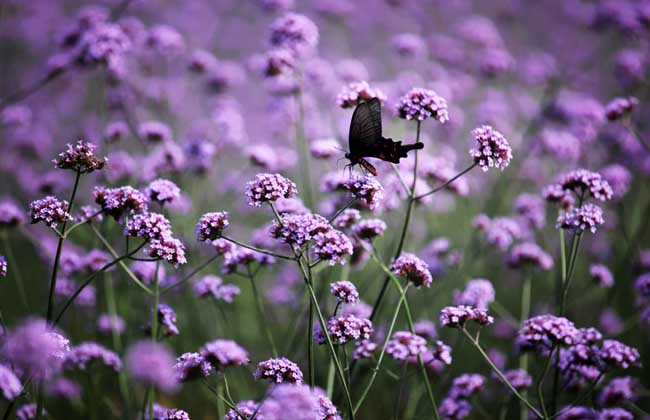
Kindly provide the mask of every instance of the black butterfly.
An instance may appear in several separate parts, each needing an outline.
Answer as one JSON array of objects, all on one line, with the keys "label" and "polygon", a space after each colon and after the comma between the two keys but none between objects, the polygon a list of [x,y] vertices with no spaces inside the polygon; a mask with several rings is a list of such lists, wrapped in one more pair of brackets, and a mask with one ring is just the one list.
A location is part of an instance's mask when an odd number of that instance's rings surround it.
[{"label": "black butterfly", "polygon": [[380,101],[376,98],[361,103],[356,107],[352,117],[349,134],[349,152],[344,156],[351,161],[347,167],[351,167],[358,164],[375,176],[377,176],[377,169],[364,158],[371,157],[398,164],[400,159],[407,157],[407,152],[411,150],[421,149],[425,146],[420,142],[408,145],[402,145],[400,140],[396,142],[391,139],[382,136],[381,107]]}]

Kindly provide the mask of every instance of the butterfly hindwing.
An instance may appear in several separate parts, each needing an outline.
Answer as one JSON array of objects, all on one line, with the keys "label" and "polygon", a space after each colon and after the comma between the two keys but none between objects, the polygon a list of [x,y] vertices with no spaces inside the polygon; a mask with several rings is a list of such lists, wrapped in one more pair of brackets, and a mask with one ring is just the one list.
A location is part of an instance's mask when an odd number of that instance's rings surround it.
[{"label": "butterfly hindwing", "polygon": [[379,100],[375,98],[369,101],[359,104],[356,108],[353,115],[350,127],[349,140],[349,147],[352,154],[357,155],[363,155],[368,147],[371,147],[382,139],[381,132],[382,132],[381,119],[381,105]]}]

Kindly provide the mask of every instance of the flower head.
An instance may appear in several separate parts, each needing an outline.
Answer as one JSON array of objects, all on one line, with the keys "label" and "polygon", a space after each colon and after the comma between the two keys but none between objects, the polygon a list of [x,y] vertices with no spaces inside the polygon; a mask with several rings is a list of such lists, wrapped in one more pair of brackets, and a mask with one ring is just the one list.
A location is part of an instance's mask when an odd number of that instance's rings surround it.
[{"label": "flower head", "polygon": [[618,120],[629,114],[638,106],[639,102],[637,98],[633,97],[619,97],[614,99],[606,105],[605,112],[607,118],[612,121]]},{"label": "flower head", "polygon": [[363,359],[367,359],[371,358],[374,353],[377,349],[377,344],[369,340],[363,340],[358,342],[357,342],[352,356],[354,360]]},{"label": "flower head", "polygon": [[0,393],[7,401],[12,401],[21,394],[23,387],[19,379],[13,371],[7,366],[0,364]]},{"label": "flower head", "polygon": [[200,349],[200,353],[216,370],[221,370],[229,366],[239,366],[247,364],[250,362],[249,356],[247,351],[233,340],[223,339],[218,339],[207,343]]},{"label": "flower head", "polygon": [[354,284],[348,281],[337,281],[339,282],[332,283],[330,287],[330,291],[336,298],[339,303],[357,303],[359,300],[359,294]]},{"label": "flower head", "polygon": [[4,256],[0,255],[0,278],[6,277],[8,272],[8,265],[6,260]]},{"label": "flower head", "polygon": [[138,129],[138,135],[149,142],[154,143],[168,142],[172,140],[172,133],[170,128],[165,124],[161,122],[157,121],[147,121],[142,123],[141,123]]},{"label": "flower head", "polygon": [[491,282],[486,279],[473,279],[468,282],[465,288],[462,292],[454,291],[454,305],[460,305],[469,306],[484,310],[488,309],[489,304],[495,300],[495,291]]},{"label": "flower head", "polygon": [[569,190],[580,196],[588,192],[596,199],[600,201],[606,201],[611,199],[613,194],[613,190],[607,181],[599,173],[583,169],[576,169],[561,176],[558,184],[565,190]]},{"label": "flower head", "polygon": [[221,237],[222,231],[229,226],[228,212],[212,212],[210,213],[206,213],[202,215],[197,224],[195,230],[197,237],[197,241],[202,242],[212,241]]},{"label": "flower head", "polygon": [[290,198],[297,194],[296,184],[279,174],[260,173],[256,175],[255,179],[247,183],[245,194],[248,200],[248,205],[256,207],[260,207],[264,202],[273,202],[281,198]]},{"label": "flower head", "polygon": [[614,283],[614,279],[612,274],[610,270],[605,265],[601,264],[592,264],[589,269],[590,274],[595,283],[604,288],[611,288]]},{"label": "flower head", "polygon": [[478,148],[470,150],[470,155],[474,158],[474,162],[478,164],[485,173],[491,167],[503,169],[508,166],[512,158],[512,151],[507,141],[503,135],[489,125],[484,125],[474,130],[472,133],[478,145]]},{"label": "flower head", "polygon": [[99,315],[97,322],[97,329],[99,333],[106,336],[110,336],[114,333],[119,335],[125,331],[126,327],[126,322],[122,318],[117,315],[113,316],[107,313]]},{"label": "flower head", "polygon": [[254,375],[256,380],[265,380],[271,383],[277,383],[302,384],[303,380],[303,375],[298,365],[286,358],[282,357],[283,358],[273,358],[259,363]]},{"label": "flower head", "polygon": [[386,95],[379,89],[371,87],[367,81],[355,81],[344,87],[337,97],[337,104],[342,108],[351,108],[356,106],[362,102],[377,98],[382,104],[386,99]]},{"label": "flower head", "polygon": [[335,229],[331,229],[325,232],[318,232],[314,237],[313,253],[319,258],[324,261],[328,261],[331,266],[337,263],[345,264],[344,256],[353,254],[353,245],[349,238],[343,233]]},{"label": "flower head", "polygon": [[25,218],[23,210],[11,199],[2,199],[0,202],[0,229],[5,228],[19,226],[25,222]]},{"label": "flower head", "polygon": [[423,121],[428,118],[432,118],[441,123],[446,123],[449,119],[446,101],[434,91],[430,89],[418,88],[413,88],[401,97],[396,109],[398,116],[403,119],[412,120]]},{"label": "flower head", "polygon": [[180,197],[180,190],[178,186],[170,180],[164,179],[156,179],[149,184],[145,189],[145,193],[151,202],[156,202],[160,204],[170,203],[176,200]]},{"label": "flower head", "polygon": [[386,353],[396,360],[400,361],[404,361],[412,357],[416,357],[427,350],[426,341],[424,338],[407,331],[396,331],[387,343],[386,348]]},{"label": "flower head", "polygon": [[162,344],[153,343],[149,340],[144,340],[134,344],[127,352],[125,359],[128,372],[131,377],[136,381],[146,385],[150,385],[165,392],[171,392],[176,390],[178,385],[176,373],[173,367],[175,363],[174,358],[169,350]]},{"label": "flower head", "polygon": [[117,372],[121,370],[122,364],[118,355],[114,352],[109,350],[97,343],[93,342],[86,342],[73,347],[66,354],[63,363],[64,368],[84,371],[88,369],[92,363],[97,362]]},{"label": "flower head", "polygon": [[309,213],[296,215],[289,214],[282,216],[282,224],[275,221],[271,231],[272,236],[281,241],[298,248],[307,243],[315,239],[316,235],[333,230],[327,219],[317,214]]},{"label": "flower head", "polygon": [[494,319],[484,310],[467,306],[460,305],[458,306],[449,306],[442,309],[439,320],[442,326],[456,328],[462,328],[468,321],[473,321],[481,326],[485,326],[493,323]]},{"label": "flower head", "polygon": [[259,404],[252,400],[245,400],[237,403],[236,405],[238,412],[247,417],[244,419],[233,409],[228,410],[223,420],[245,420],[252,417],[257,411]]},{"label": "flower head", "polygon": [[199,353],[184,353],[177,358],[174,367],[179,382],[186,382],[197,379],[206,378],[212,373],[213,369],[212,365]]},{"label": "flower head", "polygon": [[78,141],[74,146],[68,143],[66,151],[60,153],[58,158],[53,161],[55,163],[55,167],[62,169],[69,169],[79,173],[89,173],[103,168],[107,160],[106,158],[100,159],[95,156],[95,151],[97,146],[91,143],[82,141]]},{"label": "flower head", "polygon": [[581,233],[588,230],[592,233],[596,232],[598,226],[603,224],[604,222],[602,209],[600,207],[590,203],[586,203],[581,207],[571,209],[558,217],[556,225],[558,228],[567,229],[577,233]]},{"label": "flower head", "polygon": [[365,239],[369,240],[374,238],[383,234],[387,227],[386,223],[380,219],[366,219],[360,221],[352,227],[352,231],[355,235],[361,239]]},{"label": "flower head", "polygon": [[462,374],[454,379],[452,383],[451,388],[448,395],[455,399],[464,398],[469,398],[483,390],[487,379],[483,375],[477,374]]},{"label": "flower head", "polygon": [[391,266],[391,271],[397,275],[404,277],[411,282],[417,287],[424,286],[429,288],[433,280],[429,269],[428,264],[413,254],[409,253],[404,253],[395,260]]},{"label": "flower head", "polygon": [[383,192],[384,190],[381,184],[373,177],[364,175],[362,176],[355,176],[346,181],[343,185],[344,188],[352,193],[354,197],[358,199],[372,211],[376,208],[383,198]]},{"label": "flower head", "polygon": [[581,333],[569,319],[546,314],[533,317],[524,321],[522,327],[518,332],[517,345],[521,351],[536,350],[546,351],[557,345],[564,346],[570,346],[578,343],[581,338]]},{"label": "flower head", "polygon": [[158,213],[147,213],[134,214],[133,217],[128,220],[124,230],[124,235],[132,237],[140,237],[150,241],[163,238],[163,237],[172,235],[171,225],[167,218],[163,215]]},{"label": "flower head", "polygon": [[169,235],[164,235],[159,238],[154,239],[150,241],[148,249],[148,255],[153,258],[161,259],[169,263],[175,267],[186,263],[187,261],[185,255],[185,248],[181,241]]},{"label": "flower head", "polygon": [[290,50],[298,56],[303,56],[315,49],[319,40],[319,34],[317,25],[307,17],[301,14],[293,13],[287,13],[273,21],[270,30],[270,42],[274,47],[285,48]]},{"label": "flower head", "polygon": [[60,223],[64,223],[74,218],[68,213],[69,206],[68,202],[64,200],[60,200],[53,196],[48,196],[46,197],[32,202],[29,207],[29,211],[32,225],[41,221],[43,221],[48,227],[55,228]]},{"label": "flower head", "polygon": [[95,187],[93,193],[96,203],[108,214],[112,216],[119,221],[124,214],[133,213],[141,213],[147,211],[148,203],[146,196],[139,191],[129,186],[124,186],[115,188]]},{"label": "flower head", "polygon": [[626,345],[618,340],[608,339],[603,341],[599,354],[600,358],[607,367],[626,369],[632,366],[638,366],[640,363],[640,355],[637,349]]},{"label": "flower head", "polygon": [[[373,331],[372,322],[366,318],[361,318],[351,314],[347,314],[336,317],[330,318],[327,323],[327,333],[335,344],[344,344],[350,341],[368,340]],[[319,326],[314,331],[314,339],[319,344],[326,344],[326,338]]]},{"label": "flower head", "polygon": [[552,257],[539,246],[532,242],[523,242],[512,247],[508,257],[508,264],[512,267],[518,268],[527,266],[546,271],[550,270],[554,265]]}]

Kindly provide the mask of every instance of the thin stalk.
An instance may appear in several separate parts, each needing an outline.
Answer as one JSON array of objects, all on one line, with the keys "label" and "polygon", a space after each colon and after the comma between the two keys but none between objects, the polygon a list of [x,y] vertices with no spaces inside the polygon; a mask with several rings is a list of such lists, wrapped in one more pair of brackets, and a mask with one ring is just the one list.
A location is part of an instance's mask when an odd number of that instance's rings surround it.
[{"label": "thin stalk", "polygon": [[[532,281],[530,273],[526,273],[524,279],[521,298],[521,308],[520,321],[523,323],[530,315],[531,299]],[[528,354],[524,351],[519,359],[519,368],[527,372],[528,370]],[[520,420],[527,420],[528,414],[525,405],[521,404],[520,409]],[[521,395],[525,398],[529,397],[528,396],[527,390],[523,390]]]},{"label": "thin stalk", "polygon": [[393,416],[394,420],[399,420],[399,414],[400,408],[405,386],[405,381],[408,363],[404,362],[402,364],[402,370],[399,379],[399,386],[397,395],[394,407],[394,411]]},{"label": "thin stalk", "polygon": [[21,88],[14,92],[0,99],[0,110],[12,104],[23,100],[40,90],[65,72],[65,68],[60,70],[51,72],[46,76],[40,79],[28,86]]},{"label": "thin stalk", "polygon": [[582,233],[576,233],[572,241],[572,247],[568,267],[567,275],[565,284],[563,286],[562,296],[560,308],[560,316],[564,316],[566,309],[566,303],[570,286],[573,279],[573,275],[575,268],[578,252],[582,237]]},{"label": "thin stalk", "polygon": [[334,381],[335,373],[334,364],[331,359],[329,362],[328,369],[327,380],[326,389],[327,397],[331,400],[333,395]]},{"label": "thin stalk", "polygon": [[540,378],[537,382],[537,394],[539,403],[546,420],[548,417],[548,415],[544,398],[543,386],[546,378],[547,377],[551,367],[551,362],[555,354],[556,349],[557,348],[553,347],[550,352],[546,362]]},{"label": "thin stalk", "polygon": [[[154,344],[158,343],[157,342],[158,332],[158,317],[159,295],[159,274],[160,262],[157,260],[155,269],[154,280],[153,305],[152,306],[151,335],[151,339]],[[149,393],[148,401],[149,411],[149,419],[153,419],[154,415],[153,406],[155,398],[155,389],[151,386]]]},{"label": "thin stalk", "polygon": [[274,252],[259,248],[249,245],[226,236],[222,236],[222,238],[237,245],[254,251],[260,253],[272,256],[278,258],[288,260],[295,260],[295,258],[290,256],[274,253]]},{"label": "thin stalk", "polygon": [[302,85],[301,76],[298,71],[297,74],[296,79],[298,87],[295,97],[298,114],[295,127],[296,131],[295,135],[299,156],[299,165],[300,169],[303,193],[307,207],[311,209],[314,204],[312,193],[312,186],[310,170],[310,155],[308,150],[304,133],[304,118],[305,114],[302,93]]},{"label": "thin stalk", "polygon": [[478,341],[477,341],[464,327],[460,329],[463,333],[469,340],[479,352],[484,359],[495,373],[503,382],[510,390],[516,398],[517,398],[531,410],[538,418],[543,419],[548,418],[543,415],[526,399],[522,397],[522,396],[507,379],[497,366],[496,366],[485,352]]},{"label": "thin stalk", "polygon": [[274,340],[264,314],[264,307],[261,296],[258,291],[257,287],[255,283],[254,276],[249,267],[247,265],[247,276],[250,281],[251,286],[258,314],[259,320],[258,322],[262,325],[272,350],[273,357],[277,359],[278,355]]},{"label": "thin stalk", "polygon": [[331,223],[342,213],[347,209],[350,207],[357,201],[357,197],[355,197],[352,199],[342,207],[336,211],[334,215],[330,217],[328,221]]},{"label": "thin stalk", "polygon": [[436,193],[440,191],[445,188],[458,179],[470,171],[479,164],[474,163],[447,181],[443,184],[426,193],[416,196],[414,200],[419,200],[423,198]]},{"label": "thin stalk", "polygon": [[177,282],[161,290],[160,293],[161,295],[165,294],[171,290],[183,284],[188,281],[195,275],[219,257],[219,255],[215,255],[210,258],[198,266],[189,273],[187,275]]},{"label": "thin stalk", "polygon": [[[314,314],[314,306],[312,301],[310,299],[309,304],[308,321],[306,331],[306,336],[308,352],[308,374],[310,387],[314,388],[315,384],[315,365],[314,342],[313,334]],[[323,330],[324,334],[327,334],[327,330]],[[309,272],[312,268],[308,266]],[[311,272],[310,275],[310,284],[311,282]]]},{"label": "thin stalk", "polygon": [[[222,419],[225,411],[224,406],[224,402],[221,398],[217,400],[216,415],[217,420],[218,419]],[[219,377],[217,377],[217,380],[215,386],[215,392],[220,395],[220,384]]]},{"label": "thin stalk", "polygon": [[569,405],[565,407],[561,410],[550,417],[549,416],[549,420],[553,420],[563,414],[569,409],[582,403],[595,389],[597,385],[603,377],[605,373],[601,372],[598,376],[590,385],[587,389],[583,392],[573,401]]},{"label": "thin stalk", "polygon": [[0,233],[4,246],[4,250],[10,270],[14,274],[20,297],[23,304],[29,312],[29,306],[23,282],[23,278],[20,270],[20,266],[16,262],[8,235],[7,231],[4,228]]}]

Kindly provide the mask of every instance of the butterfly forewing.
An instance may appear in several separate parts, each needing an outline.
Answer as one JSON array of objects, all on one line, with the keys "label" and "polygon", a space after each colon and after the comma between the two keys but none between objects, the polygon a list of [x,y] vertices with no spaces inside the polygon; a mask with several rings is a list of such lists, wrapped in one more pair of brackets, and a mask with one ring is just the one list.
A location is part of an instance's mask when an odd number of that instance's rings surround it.
[{"label": "butterfly forewing", "polygon": [[382,139],[381,112],[381,105],[379,100],[375,98],[369,101],[359,104],[356,108],[353,115],[350,127],[349,140],[349,144],[350,152],[355,155],[363,155],[367,146],[371,146]]}]

